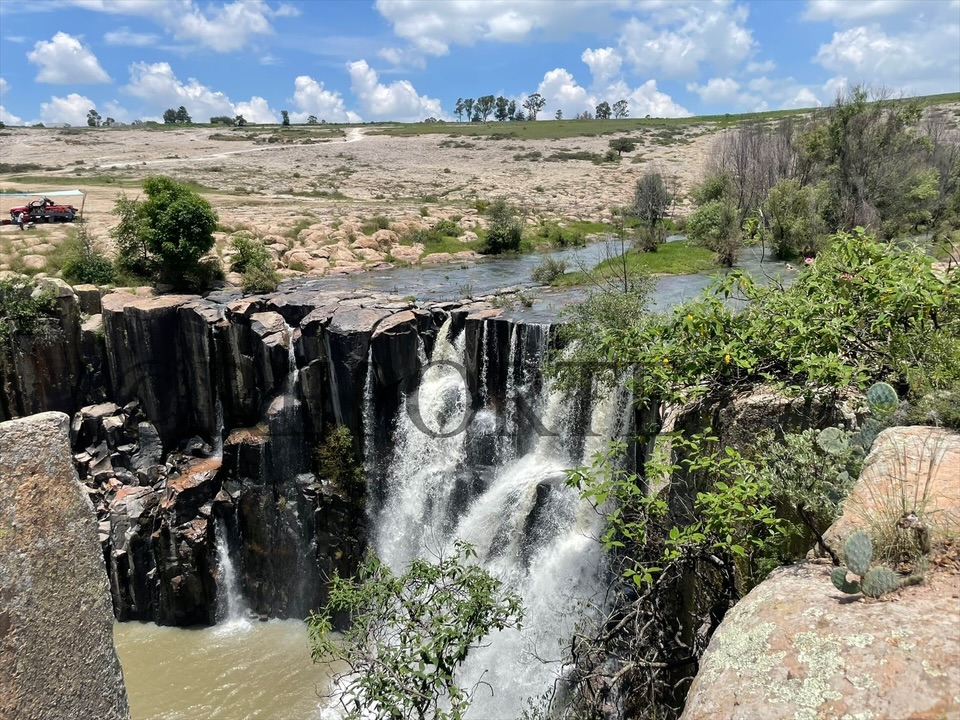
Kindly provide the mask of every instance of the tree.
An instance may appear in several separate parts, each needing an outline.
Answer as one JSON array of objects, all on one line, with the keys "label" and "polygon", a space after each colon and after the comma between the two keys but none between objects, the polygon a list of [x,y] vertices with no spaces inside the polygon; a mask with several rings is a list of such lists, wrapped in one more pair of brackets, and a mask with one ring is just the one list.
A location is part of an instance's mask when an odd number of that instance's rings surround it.
[{"label": "tree", "polygon": [[282,122],[282,126],[289,127],[290,123],[289,114],[287,110],[281,110]]},{"label": "tree", "polygon": [[235,118],[227,115],[220,116],[214,116],[210,118],[210,124],[213,125],[218,124],[222,124],[228,126],[232,126],[236,124]]},{"label": "tree", "polygon": [[485,122],[487,121],[495,106],[495,97],[492,95],[487,95],[479,97],[474,106],[475,116],[479,116],[479,119]]},{"label": "tree", "polygon": [[538,113],[542,110],[546,103],[546,100],[538,93],[533,93],[524,101],[523,106],[527,111],[527,117],[531,120],[535,121]]},{"label": "tree", "polygon": [[455,107],[454,112],[458,119],[458,122],[462,121],[462,116],[465,110],[464,102],[463,98],[458,98]]},{"label": "tree", "polygon": [[319,122],[317,116],[313,115],[309,115],[306,121],[307,126],[308,125],[315,125],[319,124]]},{"label": "tree", "polygon": [[474,98],[466,98],[463,102],[463,109],[466,115],[468,122],[471,121],[473,114]]},{"label": "tree", "polygon": [[111,117],[107,117],[103,124],[104,127],[113,127],[118,123],[115,119]]},{"label": "tree", "polygon": [[718,199],[709,201],[699,206],[690,216],[687,221],[687,233],[692,242],[708,248],[716,253],[718,263],[731,268],[735,263],[742,241],[736,205],[729,199]]},{"label": "tree", "polygon": [[87,116],[87,125],[90,127],[100,127],[101,123],[101,115],[94,109],[90,109]]},{"label": "tree", "polygon": [[771,189],[763,206],[764,215],[769,225],[775,251],[780,259],[788,259],[797,255],[812,256],[820,249],[822,239],[827,235],[827,227],[823,215],[827,191],[826,182],[816,186],[802,185],[796,179],[783,179]]},{"label": "tree", "polygon": [[[416,559],[398,576],[371,554],[360,569],[358,581],[334,576],[330,586],[330,599],[326,611],[311,614],[308,622],[312,656],[315,662],[338,661],[345,663],[348,669],[337,676],[333,686],[343,688],[340,700],[348,720],[460,720],[468,708],[476,688],[460,687],[456,672],[470,654],[491,631],[519,627],[523,614],[520,598],[473,561],[476,555],[471,546],[458,541],[452,554],[439,557],[436,563],[423,559]],[[333,633],[333,613],[345,613],[351,617],[351,626],[341,636]]]},{"label": "tree", "polygon": [[163,122],[166,124],[173,124],[177,122],[177,112],[174,108],[170,108],[165,110],[163,114]]},{"label": "tree", "polygon": [[665,240],[663,221],[673,202],[673,196],[669,191],[660,172],[656,171],[648,171],[638,180],[635,190],[632,210],[635,215],[643,221],[644,225],[639,245],[644,251],[655,251]]},{"label": "tree", "polygon": [[495,108],[494,117],[499,122],[503,122],[509,119],[510,115],[509,110],[509,104],[506,98],[502,96],[497,96],[495,103]]},{"label": "tree", "polygon": [[508,119],[512,121],[516,120],[517,106],[515,100],[510,100],[507,107]]},{"label": "tree", "polygon": [[185,107],[181,105],[176,111],[175,116],[175,121],[180,124],[188,124],[192,122],[191,116],[188,113]]},{"label": "tree", "polygon": [[122,268],[144,276],[168,281],[176,285],[185,286],[201,284],[207,280],[209,268],[201,265],[200,260],[213,246],[218,217],[208,202],[186,186],[166,176],[151,176],[144,180],[143,187],[148,199],[130,199],[121,193],[112,212],[120,217],[120,223],[110,232],[116,241],[118,249],[118,262]]},{"label": "tree", "polygon": [[622,152],[631,152],[636,149],[636,142],[633,138],[627,137],[621,137],[609,141],[609,147],[617,152],[619,158],[622,154]]},{"label": "tree", "polygon": [[236,126],[241,127],[245,126],[247,123],[246,119],[241,115],[237,115],[234,120]]},{"label": "tree", "polygon": [[488,210],[489,220],[485,244],[482,250],[483,254],[498,254],[519,251],[522,235],[522,226],[515,209],[502,198],[498,198],[490,206]]},{"label": "tree", "polygon": [[562,120],[563,118],[563,114],[562,109],[558,108],[555,114],[555,120]]},{"label": "tree", "polygon": [[514,121],[521,122],[525,121],[527,119],[522,109],[518,109],[512,117],[511,119]]},{"label": "tree", "polygon": [[618,119],[628,117],[629,113],[627,100],[621,99],[616,101],[612,107],[613,116]]},{"label": "tree", "polygon": [[593,120],[593,114],[588,110],[584,110],[584,111],[576,115],[574,119],[581,120]]},{"label": "tree", "polygon": [[611,115],[611,107],[607,101],[603,101],[595,107],[595,116],[597,120],[601,120],[610,119]]}]

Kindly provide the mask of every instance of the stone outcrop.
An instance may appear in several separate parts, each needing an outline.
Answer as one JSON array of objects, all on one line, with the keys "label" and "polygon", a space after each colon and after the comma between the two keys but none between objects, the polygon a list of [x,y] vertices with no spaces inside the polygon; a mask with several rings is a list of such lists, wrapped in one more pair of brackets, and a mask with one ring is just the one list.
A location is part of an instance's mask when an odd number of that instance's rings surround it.
[{"label": "stone outcrop", "polygon": [[120,665],[113,646],[110,594],[97,540],[97,520],[84,488],[78,481],[71,459],[68,434],[69,417],[51,412],[0,424],[0,455],[4,460],[0,478],[0,677],[0,717],[28,720],[101,718],[107,720],[130,717]]},{"label": "stone outcrop", "polygon": [[[363,556],[366,540],[366,499],[349,495],[314,473],[313,451],[332,429],[345,425],[354,439],[354,462],[364,462],[372,473],[390,445],[393,419],[417,379],[443,325],[449,320],[453,334],[466,330],[470,344],[466,372],[484,367],[488,379],[483,388],[472,382],[473,407],[480,406],[482,392],[498,405],[508,401],[508,375],[498,367],[516,361],[518,382],[534,376],[522,359],[549,340],[549,325],[517,325],[484,300],[418,305],[396,295],[369,296],[311,286],[249,298],[224,289],[204,297],[81,290],[85,310],[100,312],[82,319],[76,294],[62,286],[63,357],[75,357],[77,372],[59,363],[55,379],[38,370],[35,380],[49,388],[33,405],[47,404],[72,412],[71,436],[75,464],[97,510],[101,543],[117,618],[180,625],[215,622],[217,613],[218,539],[228,544],[250,610],[259,616],[302,617],[326,598],[322,577],[351,573]],[[480,474],[496,448],[477,441],[472,454]],[[25,378],[0,393],[16,415],[23,410],[17,399]]]},{"label": "stone outcrop", "polygon": [[845,504],[845,512],[825,536],[837,543],[856,530],[914,533],[914,527],[898,527],[900,519],[913,513],[931,535],[932,559],[922,585],[904,587],[876,601],[841,593],[831,584],[829,561],[812,561],[776,570],[728,613],[711,640],[689,694],[683,716],[684,720],[759,720],[769,718],[863,718],[867,720],[954,717],[960,715],[960,569],[954,544],[960,530],[960,435],[936,428],[889,428],[877,438],[860,479]]}]

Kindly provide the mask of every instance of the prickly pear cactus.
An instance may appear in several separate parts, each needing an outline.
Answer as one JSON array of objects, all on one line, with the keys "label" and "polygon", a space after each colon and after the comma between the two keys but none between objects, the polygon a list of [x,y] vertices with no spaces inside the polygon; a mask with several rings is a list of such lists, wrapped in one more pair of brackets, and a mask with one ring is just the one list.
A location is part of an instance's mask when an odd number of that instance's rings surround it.
[{"label": "prickly pear cactus", "polygon": [[868,389],[866,396],[868,403],[872,412],[879,415],[888,415],[894,412],[898,408],[900,401],[895,389],[887,383],[883,382],[878,382]]},{"label": "prickly pear cactus", "polygon": [[864,421],[860,429],[860,440],[864,450],[869,451],[879,434],[883,429],[882,423],[875,419],[870,418]]},{"label": "prickly pear cactus", "polygon": [[886,567],[880,566],[870,569],[862,578],[860,583],[860,589],[865,596],[873,598],[878,598],[887,593],[891,592],[899,587],[900,583],[899,579],[893,571]]},{"label": "prickly pear cactus", "polygon": [[844,546],[844,555],[846,564],[849,571],[862,577],[866,575],[870,568],[870,564],[872,557],[872,543],[868,535],[863,532],[856,532],[849,537]]},{"label": "prickly pear cactus", "polygon": [[842,592],[849,594],[855,594],[861,591],[861,586],[859,582],[852,582],[847,580],[847,568],[843,567],[837,567],[832,570],[831,575],[831,579],[835,587]]},{"label": "prickly pear cactus", "polygon": [[846,434],[838,428],[834,427],[829,427],[820,431],[816,441],[819,447],[826,453],[832,455],[840,455],[847,449],[848,445]]}]

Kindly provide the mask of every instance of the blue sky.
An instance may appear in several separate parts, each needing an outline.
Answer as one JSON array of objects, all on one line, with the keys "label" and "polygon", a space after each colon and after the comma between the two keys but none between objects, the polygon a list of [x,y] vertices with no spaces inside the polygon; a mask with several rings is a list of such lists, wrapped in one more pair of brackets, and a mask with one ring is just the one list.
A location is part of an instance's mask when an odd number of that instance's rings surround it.
[{"label": "blue sky", "polygon": [[241,0],[222,2],[195,0],[0,0],[0,121],[10,124],[63,122],[82,125],[90,107],[121,122],[159,118],[166,108],[184,105],[196,121],[207,121],[212,115],[241,114],[253,122],[276,122],[285,108],[295,123],[313,115],[331,122],[451,118],[457,98],[493,94],[520,100],[539,91],[548,101],[541,118],[552,117],[558,108],[568,118],[601,102],[627,99],[631,117],[726,113],[828,104],[843,86],[861,82],[910,95],[960,91],[960,0],[483,0]]}]

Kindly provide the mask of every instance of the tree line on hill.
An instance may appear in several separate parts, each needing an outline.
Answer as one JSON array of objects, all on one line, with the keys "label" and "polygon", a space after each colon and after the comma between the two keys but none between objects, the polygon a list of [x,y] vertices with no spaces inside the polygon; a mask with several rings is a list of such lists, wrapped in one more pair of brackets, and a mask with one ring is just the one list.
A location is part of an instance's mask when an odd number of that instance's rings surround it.
[{"label": "tree line on hill", "polygon": [[774,125],[763,121],[743,123],[717,141],[703,182],[690,193],[696,207],[686,222],[689,238],[715,251],[721,264],[732,266],[742,245],[754,243],[770,248],[781,259],[815,256],[832,233],[865,226],[886,239],[929,233],[947,239],[960,225],[960,128],[942,110],[925,111],[919,99],[901,100],[857,86],[838,97],[834,105],[807,118],[786,117]]}]

